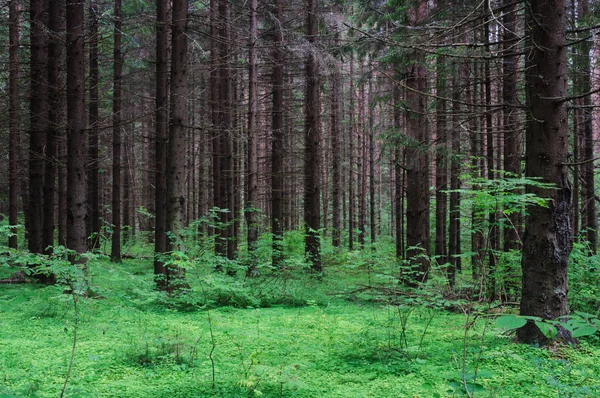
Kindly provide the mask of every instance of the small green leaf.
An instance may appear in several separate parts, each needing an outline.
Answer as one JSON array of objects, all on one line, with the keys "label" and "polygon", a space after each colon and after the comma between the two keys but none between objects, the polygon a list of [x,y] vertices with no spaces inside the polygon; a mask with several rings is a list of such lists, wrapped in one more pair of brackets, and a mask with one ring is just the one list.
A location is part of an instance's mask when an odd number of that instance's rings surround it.
[{"label": "small green leaf", "polygon": [[543,322],[535,322],[536,325],[544,335],[546,338],[550,339],[554,338],[557,334],[557,329],[553,325]]},{"label": "small green leaf", "polygon": [[497,327],[509,330],[517,329],[525,325],[527,321],[523,318],[518,316],[512,315],[501,316],[501,317],[497,318],[495,322]]},{"label": "small green leaf", "polygon": [[593,335],[598,330],[594,327],[590,326],[586,326],[575,329],[572,333],[572,337],[576,338]]}]

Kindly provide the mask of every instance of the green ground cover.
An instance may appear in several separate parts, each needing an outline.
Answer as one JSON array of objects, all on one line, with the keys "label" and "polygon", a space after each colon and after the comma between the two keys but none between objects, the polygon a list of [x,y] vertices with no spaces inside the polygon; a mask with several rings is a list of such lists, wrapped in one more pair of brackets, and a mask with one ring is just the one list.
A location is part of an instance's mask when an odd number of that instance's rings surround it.
[{"label": "green ground cover", "polygon": [[[416,300],[399,297],[386,302],[359,285],[369,278],[364,268],[330,267],[323,278],[298,274],[264,276],[251,281],[213,273],[208,265],[191,269],[188,275],[192,289],[187,295],[171,299],[153,290],[151,260],[130,260],[118,265],[95,259],[90,264],[91,285],[102,298],[80,298],[76,349],[72,373],[64,396],[75,397],[433,397],[464,396],[465,384],[475,397],[600,397],[600,344],[595,336],[582,341],[578,349],[562,346],[540,349],[512,343],[512,336],[494,327],[495,312],[459,304],[451,311]],[[65,286],[0,285],[0,396],[58,397],[61,393],[73,345],[74,319],[72,296],[63,292]]]}]

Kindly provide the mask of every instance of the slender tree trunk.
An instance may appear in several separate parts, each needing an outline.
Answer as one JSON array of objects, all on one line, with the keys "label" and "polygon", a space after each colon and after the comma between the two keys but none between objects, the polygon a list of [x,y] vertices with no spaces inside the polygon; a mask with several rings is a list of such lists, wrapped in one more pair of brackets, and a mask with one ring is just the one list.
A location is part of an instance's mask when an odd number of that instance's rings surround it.
[{"label": "slender tree trunk", "polygon": [[[503,48],[505,52],[503,60],[503,101],[505,105],[503,112],[504,150],[504,171],[517,178],[521,176],[521,130],[520,113],[518,105],[518,59],[515,48],[518,38],[516,33],[517,25],[516,3],[511,0],[503,0],[506,11],[503,18]],[[504,227],[504,251],[520,249],[522,232],[522,219],[519,212],[513,212],[509,217],[510,225]]]},{"label": "slender tree trunk", "polygon": [[99,242],[100,226],[99,183],[99,130],[98,126],[99,122],[99,75],[98,52],[98,11],[97,0],[91,0],[89,10],[89,83],[88,126],[89,130],[88,141],[88,195],[89,216],[87,226],[88,247],[91,251],[96,248]]},{"label": "slender tree trunk", "polygon": [[258,7],[258,0],[251,0],[249,7],[250,15],[249,60],[248,112],[247,127],[247,154],[246,167],[247,171],[246,180],[246,206],[245,213],[247,228],[247,233],[248,249],[250,260],[248,271],[249,276],[257,273],[255,252],[258,239],[257,208],[257,166],[256,168],[257,156],[256,132],[258,105],[257,101],[258,79],[258,64],[257,55],[258,27],[257,11]]},{"label": "slender tree trunk", "polygon": [[369,122],[368,132],[369,148],[369,200],[370,222],[370,236],[371,244],[376,243],[376,216],[375,177],[375,105],[373,102],[373,88],[372,75],[369,78],[368,90],[369,96],[369,114],[368,118]]},{"label": "slender tree trunk", "polygon": [[[567,95],[566,25],[565,0],[531,0],[528,18],[530,52],[526,64],[526,83],[529,116],[526,129],[526,163],[527,177],[541,178],[543,182],[555,185],[550,189],[529,186],[527,192],[550,200],[547,207],[529,206],[523,245],[522,267],[523,271],[522,282],[521,315],[554,319],[568,314],[568,261],[572,246],[571,203],[571,188],[568,177],[568,140],[567,103],[563,100]],[[519,340],[527,343],[542,344],[548,341],[535,324],[531,322],[516,332]],[[569,339],[571,334],[562,328],[559,336]]]},{"label": "slender tree trunk", "polygon": [[[19,1],[15,0],[10,0],[9,5],[9,224],[15,227],[18,223],[18,188],[19,162],[19,139],[21,132],[21,125],[19,103],[19,81],[20,69],[18,52],[19,46],[21,5]],[[11,234],[8,240],[8,246],[14,249],[18,248],[17,228],[14,227],[10,229]]]},{"label": "slender tree trunk", "polygon": [[[402,149],[400,143],[396,142],[394,146],[394,166],[395,182],[394,193],[395,237],[396,255],[397,259],[403,260],[405,257],[403,235],[404,234],[403,227],[403,197],[404,193],[403,184],[403,164]],[[401,128],[401,110],[400,98],[401,94],[400,89],[396,84],[393,88],[394,108],[393,115],[395,132],[398,134]]]},{"label": "slender tree trunk", "polygon": [[[496,266],[498,259],[496,254],[500,245],[500,232],[497,223],[497,213],[501,210],[498,208],[491,208],[488,213],[489,228],[488,229],[488,245],[487,249],[489,262],[487,276],[487,293],[489,301],[494,301],[497,299],[495,278]],[[487,143],[486,147],[487,175],[488,180],[494,180],[496,177],[494,170],[494,135],[493,116],[491,111],[492,97],[492,84],[491,77],[490,62],[485,62],[484,67],[484,83],[486,111],[485,118],[485,128]],[[492,52],[489,43],[490,31],[490,27],[487,21],[483,26],[484,43],[486,44],[488,52]]]},{"label": "slender tree trunk", "polygon": [[[458,191],[461,187],[460,179],[461,133],[460,135],[461,128],[459,120],[461,91],[459,89],[459,73],[454,72],[452,82],[452,121],[451,144],[450,177],[450,186],[451,192],[449,202],[449,235],[448,256],[450,264],[448,271],[448,275],[450,286],[454,285],[456,271],[461,269],[461,259],[459,256],[461,253],[461,238],[460,219],[461,195]],[[455,68],[460,68],[460,66],[455,65]]]},{"label": "slender tree trunk", "polygon": [[351,50],[349,61],[350,62],[349,95],[349,113],[348,117],[349,121],[348,130],[349,153],[347,157],[348,161],[348,240],[349,238],[348,247],[351,252],[354,248],[355,211],[355,202],[354,169],[354,130],[355,126],[354,119],[354,98],[355,94],[354,89],[354,52]]},{"label": "slender tree trunk", "polygon": [[[319,179],[320,161],[319,150],[320,142],[319,119],[320,108],[319,87],[319,64],[315,49],[309,53],[306,63],[306,96],[305,101],[306,111],[305,134],[305,172],[304,195],[305,239],[305,251],[308,259],[314,272],[322,272],[319,231],[320,227],[320,188]],[[318,2],[314,0],[308,0],[307,17],[307,40],[310,46],[315,46],[318,34]]]},{"label": "slender tree trunk", "polygon": [[[447,222],[448,196],[445,191],[448,190],[448,138],[446,100],[438,99],[436,103],[436,217],[435,240],[435,253],[438,264],[442,265],[448,263],[447,234],[448,227]],[[436,93],[439,98],[446,98],[446,78],[449,71],[446,69],[446,60],[441,56],[437,58],[436,83]],[[453,274],[448,272],[449,282],[452,287],[454,282]]]},{"label": "slender tree trunk", "polygon": [[30,101],[29,105],[30,117],[29,176],[29,213],[27,222],[28,236],[28,250],[33,253],[42,253],[43,203],[43,197],[45,154],[45,134],[47,123],[47,100],[46,93],[47,84],[46,80],[47,74],[46,70],[47,54],[44,18],[45,7],[44,0],[30,0]]},{"label": "slender tree trunk", "polygon": [[[340,214],[340,209],[342,201],[342,193],[343,189],[342,180],[342,145],[340,141],[340,97],[340,82],[341,78],[338,67],[334,69],[331,79],[330,108],[331,140],[332,142],[332,240],[332,245],[337,248],[341,245],[342,224]],[[338,48],[340,37],[339,28],[336,24],[334,28],[334,46]]]},{"label": "slender tree trunk", "polygon": [[[86,194],[85,145],[86,141],[85,128],[85,77],[84,18],[84,3],[78,0],[67,0],[66,7],[67,59],[67,146],[67,247],[78,254],[84,253],[86,249],[86,217],[87,211]],[[71,262],[84,263],[86,259],[76,256],[71,256]]]},{"label": "slender tree trunk", "polygon": [[112,193],[112,220],[113,228],[111,251],[111,261],[116,263],[121,262],[121,212],[122,208],[121,197],[121,112],[122,108],[121,87],[122,60],[121,49],[121,0],[115,0],[114,5],[114,29],[113,60],[114,64],[113,75],[112,131],[112,164],[113,170]]},{"label": "slender tree trunk", "polygon": [[[172,45],[170,98],[169,137],[167,157],[167,214],[166,229],[171,235],[167,242],[167,252],[183,250],[183,239],[181,232],[184,225],[184,218],[186,206],[185,199],[185,155],[186,139],[188,79],[187,73],[188,51],[187,45],[188,5],[188,0],[181,0],[173,3],[172,12]],[[166,268],[167,291],[171,292],[184,286],[184,269],[171,263]]]},{"label": "slender tree trunk", "polygon": [[406,85],[410,88],[407,93],[407,130],[414,141],[412,145],[406,148],[406,156],[407,160],[406,167],[407,191],[406,201],[407,213],[407,238],[406,243],[408,247],[407,257],[411,260],[410,275],[402,278],[409,284],[424,282],[427,280],[429,268],[429,203],[429,183],[428,144],[427,128],[424,114],[426,109],[424,97],[420,94],[426,90],[425,72],[422,66],[412,65],[409,69]]},{"label": "slender tree trunk", "polygon": [[[589,242],[589,247],[592,253],[596,255],[597,249],[598,223],[598,216],[596,203],[594,173],[595,142],[593,128],[593,112],[591,95],[583,97],[583,106],[582,110],[584,145],[584,173],[585,185],[584,198],[587,224],[583,225],[586,232],[587,241]],[[584,40],[581,44],[581,54],[582,92],[592,92],[590,52],[592,45],[592,38]],[[583,19],[589,17],[589,9],[588,0],[579,0],[579,18]]]},{"label": "slender tree trunk", "polygon": [[272,263],[274,267],[281,268],[283,264],[283,248],[282,244],[283,236],[283,191],[284,187],[283,174],[283,151],[284,127],[284,64],[283,41],[283,0],[275,0],[274,6],[275,22],[275,38],[273,59],[272,86],[272,129],[271,152],[271,215],[272,225],[271,225],[273,244],[272,245]]},{"label": "slender tree trunk", "polygon": [[155,73],[156,83],[155,124],[155,163],[156,167],[155,178],[155,250],[154,269],[155,281],[159,289],[164,290],[166,286],[166,273],[162,257],[167,250],[166,202],[167,182],[166,178],[168,111],[168,45],[169,29],[168,16],[169,4],[168,0],[157,0],[156,36],[156,69]]}]

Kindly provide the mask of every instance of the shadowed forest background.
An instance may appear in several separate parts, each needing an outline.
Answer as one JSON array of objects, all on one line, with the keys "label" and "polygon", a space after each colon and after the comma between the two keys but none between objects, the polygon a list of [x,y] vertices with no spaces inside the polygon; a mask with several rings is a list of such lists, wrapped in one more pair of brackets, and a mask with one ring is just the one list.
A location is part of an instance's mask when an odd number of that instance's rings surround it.
[{"label": "shadowed forest background", "polygon": [[592,397],[600,394],[600,279],[597,246],[598,215],[596,186],[597,140],[600,135],[600,8],[590,0],[388,1],[85,0],[0,1],[0,90],[0,225],[0,354],[0,396],[224,396],[373,397],[377,396]]}]

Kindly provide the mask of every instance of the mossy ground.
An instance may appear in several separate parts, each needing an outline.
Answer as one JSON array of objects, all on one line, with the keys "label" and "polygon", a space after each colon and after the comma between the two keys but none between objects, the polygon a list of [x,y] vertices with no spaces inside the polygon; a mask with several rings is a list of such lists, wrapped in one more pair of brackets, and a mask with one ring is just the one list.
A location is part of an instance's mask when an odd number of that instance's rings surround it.
[{"label": "mossy ground", "polygon": [[[392,305],[354,295],[352,300],[338,292],[352,290],[354,282],[367,279],[353,270],[330,268],[323,278],[294,276],[288,279],[263,277],[253,281],[217,276],[207,266],[189,271],[193,291],[175,301],[153,291],[151,260],[128,261],[117,265],[97,260],[90,263],[90,273],[94,290],[103,298],[79,299],[79,319],[74,367],[65,395],[71,397],[380,397],[432,397],[461,396],[451,387],[478,370],[476,397],[600,397],[600,343],[594,338],[582,342],[579,348],[560,347],[541,349],[516,344],[493,325],[491,317],[449,312],[424,306]],[[56,397],[60,394],[68,365],[73,338],[74,317],[72,299],[61,286],[1,285],[0,290],[0,396]]]}]

